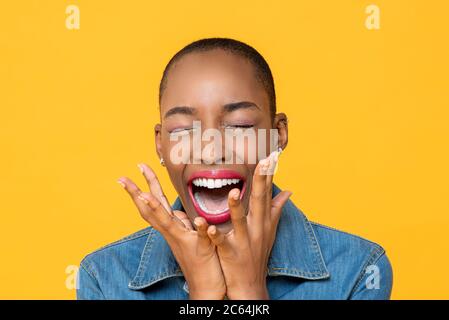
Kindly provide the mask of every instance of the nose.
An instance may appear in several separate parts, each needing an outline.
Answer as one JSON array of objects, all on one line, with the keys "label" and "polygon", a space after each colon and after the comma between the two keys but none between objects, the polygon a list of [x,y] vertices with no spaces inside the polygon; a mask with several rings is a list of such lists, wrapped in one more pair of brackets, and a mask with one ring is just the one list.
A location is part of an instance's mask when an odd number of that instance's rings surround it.
[{"label": "nose", "polygon": [[[215,127],[210,126],[203,129],[200,146],[201,150],[197,152],[200,157],[200,163],[209,165],[224,163],[225,157],[225,142],[223,132]],[[195,155],[195,149],[194,152]]]}]

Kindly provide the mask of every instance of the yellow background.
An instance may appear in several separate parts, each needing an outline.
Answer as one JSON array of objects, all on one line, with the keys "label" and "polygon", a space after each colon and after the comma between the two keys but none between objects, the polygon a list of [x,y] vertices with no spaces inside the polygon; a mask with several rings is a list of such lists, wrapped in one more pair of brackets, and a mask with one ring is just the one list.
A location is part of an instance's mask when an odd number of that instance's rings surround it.
[{"label": "yellow background", "polygon": [[[155,167],[172,201],[175,196],[165,171],[159,165],[154,151],[153,128],[158,119],[157,88],[163,68],[173,54],[186,44],[199,38],[213,36],[232,37],[246,42],[258,49],[268,61],[275,76],[279,109],[290,116],[290,139],[288,148],[282,156],[276,181],[280,186],[293,191],[293,200],[312,220],[363,236],[384,246],[391,260],[394,271],[393,298],[449,298],[449,277],[445,271],[449,261],[449,154],[448,149],[449,1],[379,1],[151,1],[4,1],[0,6],[0,215],[0,298],[75,298],[75,290],[66,289],[66,266],[79,264],[84,254],[146,226],[128,197],[115,181],[119,176],[128,175],[143,186],[144,181],[135,164],[144,161]],[[381,9],[381,30],[367,30],[365,8],[373,2]],[[80,5],[80,30],[67,30],[65,7],[70,4]]]}]

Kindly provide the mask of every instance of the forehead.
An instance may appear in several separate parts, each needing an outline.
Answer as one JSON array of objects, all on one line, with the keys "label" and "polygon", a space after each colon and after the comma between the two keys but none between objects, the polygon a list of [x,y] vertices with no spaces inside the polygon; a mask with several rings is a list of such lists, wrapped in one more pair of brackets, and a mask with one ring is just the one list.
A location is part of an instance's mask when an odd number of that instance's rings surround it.
[{"label": "forehead", "polygon": [[167,75],[166,86],[161,101],[161,112],[164,113],[167,109],[177,105],[186,105],[195,107],[219,105],[237,101],[251,101],[269,110],[268,104],[269,100],[264,87],[256,77],[255,69],[252,63],[245,58],[237,55],[233,53],[218,49],[207,51],[190,53],[180,58],[176,63],[172,65]]}]

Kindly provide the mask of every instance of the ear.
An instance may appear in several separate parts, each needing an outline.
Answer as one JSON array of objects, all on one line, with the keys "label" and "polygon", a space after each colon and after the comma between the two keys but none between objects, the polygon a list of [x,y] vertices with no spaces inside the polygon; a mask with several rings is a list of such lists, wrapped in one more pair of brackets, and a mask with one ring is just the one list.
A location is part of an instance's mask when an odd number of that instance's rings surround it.
[{"label": "ear", "polygon": [[279,113],[275,115],[274,122],[274,128],[278,130],[278,135],[279,135],[278,139],[278,143],[279,147],[283,149],[284,151],[288,143],[288,121],[287,116],[283,113]]},{"label": "ear", "polygon": [[155,141],[156,151],[160,160],[163,156],[161,155],[163,154],[162,151],[161,132],[161,124],[156,124],[154,128],[155,136]]}]

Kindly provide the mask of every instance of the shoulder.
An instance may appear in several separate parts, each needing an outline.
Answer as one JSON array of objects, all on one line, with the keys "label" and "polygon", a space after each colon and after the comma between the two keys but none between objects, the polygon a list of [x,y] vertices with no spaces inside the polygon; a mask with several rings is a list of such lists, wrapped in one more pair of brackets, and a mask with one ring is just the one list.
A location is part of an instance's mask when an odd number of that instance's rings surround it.
[{"label": "shoulder", "polygon": [[152,226],[145,228],[124,237],[118,240],[103,246],[98,249],[91,252],[84,257],[80,263],[80,268],[82,268],[92,276],[97,277],[100,270],[106,267],[112,267],[113,264],[120,264],[120,261],[126,261],[128,265],[138,264],[143,250],[147,242],[148,237],[156,231]]},{"label": "shoulder", "polygon": [[336,255],[346,253],[344,252],[363,256],[366,255],[375,260],[385,253],[385,249],[380,245],[374,242],[359,236],[311,221],[309,221],[323,250],[330,254]]},{"label": "shoulder", "polygon": [[375,293],[381,295],[381,299],[388,299],[391,291],[392,283],[392,269],[390,261],[384,248],[380,245],[357,235],[348,233],[343,231],[314,222],[310,222],[320,246],[321,251],[327,267],[331,276],[338,277],[343,281],[351,284],[351,289],[348,293],[350,297],[357,296],[362,296],[359,292],[365,292],[366,286],[370,287],[368,281],[381,281],[384,290],[375,290],[370,292],[370,294]]}]

